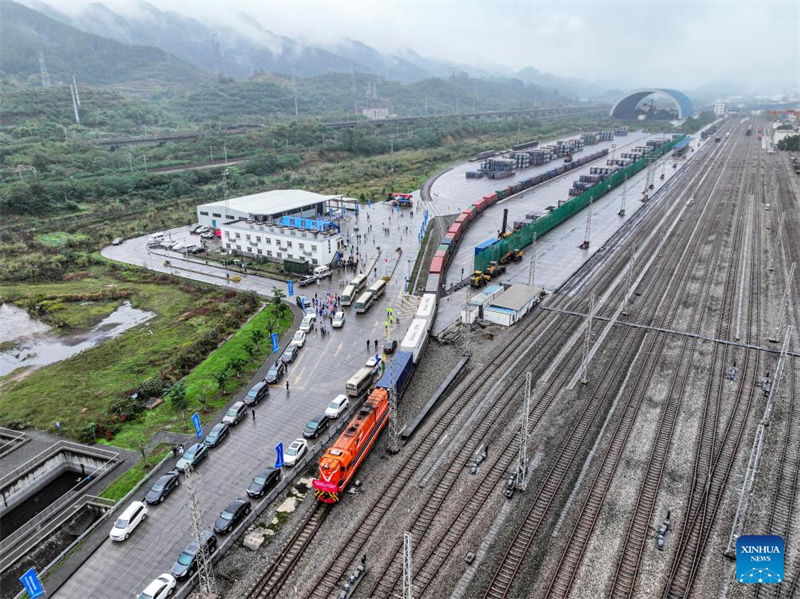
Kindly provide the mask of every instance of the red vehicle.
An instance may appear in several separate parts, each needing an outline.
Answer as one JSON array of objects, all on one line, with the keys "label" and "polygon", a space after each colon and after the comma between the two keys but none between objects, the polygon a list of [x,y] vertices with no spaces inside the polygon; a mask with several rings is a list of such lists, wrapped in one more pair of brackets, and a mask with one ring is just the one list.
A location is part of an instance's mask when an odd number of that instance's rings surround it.
[{"label": "red vehicle", "polygon": [[327,503],[337,503],[342,493],[369,452],[389,419],[390,409],[388,403],[388,393],[385,389],[379,388],[372,391],[364,404],[334,444],[325,453],[320,460],[319,477],[311,482],[315,495],[320,501]]}]

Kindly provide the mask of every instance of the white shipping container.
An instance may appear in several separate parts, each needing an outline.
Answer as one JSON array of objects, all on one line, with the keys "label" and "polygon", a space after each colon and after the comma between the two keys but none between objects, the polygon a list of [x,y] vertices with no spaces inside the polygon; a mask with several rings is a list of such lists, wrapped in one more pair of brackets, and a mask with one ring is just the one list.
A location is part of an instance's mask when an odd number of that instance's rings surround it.
[{"label": "white shipping container", "polygon": [[401,349],[412,353],[414,363],[416,364],[427,337],[428,325],[426,319],[414,319],[409,329],[400,346]]},{"label": "white shipping container", "polygon": [[432,319],[436,309],[436,295],[431,293],[427,293],[423,295],[416,314],[416,319]]}]

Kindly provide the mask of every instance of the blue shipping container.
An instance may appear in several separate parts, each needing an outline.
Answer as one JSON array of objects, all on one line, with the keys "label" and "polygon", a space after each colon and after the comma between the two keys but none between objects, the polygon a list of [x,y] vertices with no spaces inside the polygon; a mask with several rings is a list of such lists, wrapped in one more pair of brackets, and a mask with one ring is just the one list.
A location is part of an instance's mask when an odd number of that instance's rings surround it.
[{"label": "blue shipping container", "polygon": [[387,365],[384,373],[379,380],[376,387],[389,390],[394,389],[397,398],[401,397],[412,375],[414,366],[412,352],[406,351],[397,351],[392,360]]},{"label": "blue shipping container", "polygon": [[475,255],[477,255],[492,245],[498,242],[498,238],[492,238],[476,246],[475,247]]}]

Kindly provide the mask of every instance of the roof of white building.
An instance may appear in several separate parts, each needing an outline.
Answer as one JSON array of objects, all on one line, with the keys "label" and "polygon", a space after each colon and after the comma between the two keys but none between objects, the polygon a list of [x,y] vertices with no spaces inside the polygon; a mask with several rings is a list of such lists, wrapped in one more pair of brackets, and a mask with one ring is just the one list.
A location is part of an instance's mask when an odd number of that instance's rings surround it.
[{"label": "roof of white building", "polygon": [[[302,190],[274,190],[226,200],[230,209],[245,212],[249,214],[270,215],[298,209],[329,200],[342,198],[351,201],[355,200],[338,195],[323,195]],[[201,205],[197,208],[225,208],[226,202],[222,200]]]},{"label": "roof of white building", "polygon": [[504,292],[489,302],[491,308],[500,308],[514,310],[520,310],[541,292],[537,287],[533,287],[526,285],[516,284],[511,286]]}]

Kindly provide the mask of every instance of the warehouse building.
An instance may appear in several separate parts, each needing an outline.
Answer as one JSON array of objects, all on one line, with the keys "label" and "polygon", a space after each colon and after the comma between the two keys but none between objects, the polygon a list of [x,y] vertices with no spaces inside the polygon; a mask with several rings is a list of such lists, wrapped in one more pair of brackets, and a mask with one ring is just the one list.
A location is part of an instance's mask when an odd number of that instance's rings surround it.
[{"label": "warehouse building", "polygon": [[504,326],[510,326],[514,324],[527,314],[539,301],[541,292],[538,288],[526,285],[514,284],[502,293],[489,300],[483,307],[483,319]]},{"label": "warehouse building", "polygon": [[356,210],[356,200],[339,196],[328,196],[300,190],[276,190],[197,206],[198,223],[219,229],[223,249],[230,253],[238,253],[249,258],[261,258],[281,263],[291,262],[311,265],[328,265],[335,262],[342,248],[342,238],[338,223],[348,210]]}]

